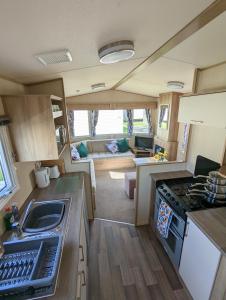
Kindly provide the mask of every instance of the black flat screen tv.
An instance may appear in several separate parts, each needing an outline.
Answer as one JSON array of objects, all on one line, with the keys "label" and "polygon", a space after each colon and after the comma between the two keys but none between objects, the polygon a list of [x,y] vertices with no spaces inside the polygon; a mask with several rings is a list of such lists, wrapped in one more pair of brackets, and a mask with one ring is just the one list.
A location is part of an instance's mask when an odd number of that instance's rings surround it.
[{"label": "black flat screen tv", "polygon": [[135,136],[135,147],[139,149],[153,149],[153,138],[149,137]]}]

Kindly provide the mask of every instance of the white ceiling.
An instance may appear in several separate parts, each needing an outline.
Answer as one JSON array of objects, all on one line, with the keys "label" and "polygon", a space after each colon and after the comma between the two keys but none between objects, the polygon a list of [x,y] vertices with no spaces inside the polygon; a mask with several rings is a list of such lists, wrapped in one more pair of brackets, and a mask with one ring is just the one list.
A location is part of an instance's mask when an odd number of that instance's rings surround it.
[{"label": "white ceiling", "polygon": [[157,96],[161,93],[171,91],[167,87],[167,81],[181,81],[185,83],[184,88],[180,91],[184,93],[189,92],[192,90],[193,77],[196,66],[189,64],[184,63],[162,57],[141,72],[136,75],[119,87],[119,91],[120,90],[148,95]]},{"label": "white ceiling", "polygon": [[[170,2],[161,0],[80,0],[22,0],[18,1],[12,0],[0,0],[0,39],[1,43],[0,60],[0,74],[23,83],[52,79],[60,76],[64,77],[66,96],[93,92],[89,85],[100,82],[106,82],[106,89],[112,86],[146,57],[152,53],[214,1],[210,0],[171,0]],[[184,80],[186,89],[191,88],[191,76],[195,64],[200,64],[199,57],[196,61],[189,51],[177,49],[178,53],[170,51],[169,57],[174,59],[172,64],[168,59],[161,59],[144,71],[143,76],[139,74],[124,85],[121,89],[149,95],[157,95],[159,91],[162,92],[162,87],[166,80]],[[133,60],[109,66],[102,66],[98,60],[98,48],[109,42],[117,41],[123,39],[131,39],[135,45],[136,54]],[[41,52],[55,50],[64,48],[70,49],[73,57],[73,62],[45,67],[34,59],[34,55]],[[175,59],[189,61],[189,65],[179,64]],[[198,38],[190,44],[200,40]]]},{"label": "white ceiling", "polygon": [[161,93],[169,91],[167,87],[167,82],[173,80],[185,82],[184,88],[180,91],[184,93],[191,92],[192,88],[194,72],[195,68],[201,67],[200,68],[226,61],[226,12],[225,12],[180,44],[152,64],[144,70],[136,75],[119,87],[120,90],[134,92],[148,95],[157,96]]}]

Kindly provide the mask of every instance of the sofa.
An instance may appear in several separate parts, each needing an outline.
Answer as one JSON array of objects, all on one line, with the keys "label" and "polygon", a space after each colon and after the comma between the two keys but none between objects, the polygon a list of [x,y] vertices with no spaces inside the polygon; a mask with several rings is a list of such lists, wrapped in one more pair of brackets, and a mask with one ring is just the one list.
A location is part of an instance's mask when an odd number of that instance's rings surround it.
[{"label": "sofa", "polygon": [[[89,153],[87,157],[85,158],[81,158],[81,160],[87,160],[91,159],[94,161],[94,165],[96,170],[100,170],[115,169],[128,167],[133,167],[134,165],[133,161],[134,155],[131,150],[122,153],[118,152],[113,154],[114,153],[109,152],[106,147],[106,144],[111,142],[115,140],[116,139],[101,139],[97,140],[85,140],[77,142],[71,144],[71,146],[76,146],[80,144],[81,142],[85,144],[87,148]],[[128,138],[128,142],[131,147],[132,145],[132,140]]]}]

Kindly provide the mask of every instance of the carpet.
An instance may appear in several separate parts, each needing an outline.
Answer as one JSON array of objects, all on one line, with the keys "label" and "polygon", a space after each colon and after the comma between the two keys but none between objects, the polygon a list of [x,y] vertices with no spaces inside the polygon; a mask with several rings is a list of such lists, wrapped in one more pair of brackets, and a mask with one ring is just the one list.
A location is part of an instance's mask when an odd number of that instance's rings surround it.
[{"label": "carpet", "polygon": [[135,172],[135,167],[130,169],[126,169],[101,171],[96,171],[96,181],[97,185],[96,194],[96,203],[95,218],[99,218],[106,219],[134,224],[135,218],[135,207],[134,200],[128,198],[125,192],[124,187],[124,176],[126,172]]}]

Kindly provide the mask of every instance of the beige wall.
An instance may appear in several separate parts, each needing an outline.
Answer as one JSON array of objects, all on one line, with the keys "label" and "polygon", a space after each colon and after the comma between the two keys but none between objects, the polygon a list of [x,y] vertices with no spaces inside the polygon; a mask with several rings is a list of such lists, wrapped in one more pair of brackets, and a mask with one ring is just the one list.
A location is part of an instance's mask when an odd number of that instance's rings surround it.
[{"label": "beige wall", "polygon": [[205,126],[191,125],[190,132],[190,139],[187,156],[188,169],[193,172],[195,167],[196,158],[199,154],[220,163],[222,163],[225,150],[226,134],[226,130],[217,128],[209,127]]},{"label": "beige wall", "polygon": [[67,97],[66,99],[66,103],[69,104],[74,104],[72,103],[81,104],[107,104],[112,103],[110,104],[121,103],[130,103],[147,102],[151,102],[156,101],[159,99],[155,97],[146,96],[138,94],[131,93],[114,90],[109,90],[105,91],[99,92],[77,96]]},{"label": "beige wall", "polygon": [[[19,183],[19,189],[16,193],[11,199],[10,201],[16,202],[20,207],[24,202],[33,189],[34,187],[34,182],[33,173],[34,165],[33,161],[28,163],[16,163],[15,165]],[[20,84],[15,83],[8,80],[2,79],[0,77],[0,95],[15,94],[24,94],[25,92],[24,86]],[[4,115],[4,110],[2,105],[1,98],[0,100],[0,115]],[[1,221],[2,223],[2,218],[0,218],[0,234],[2,230]]]}]

